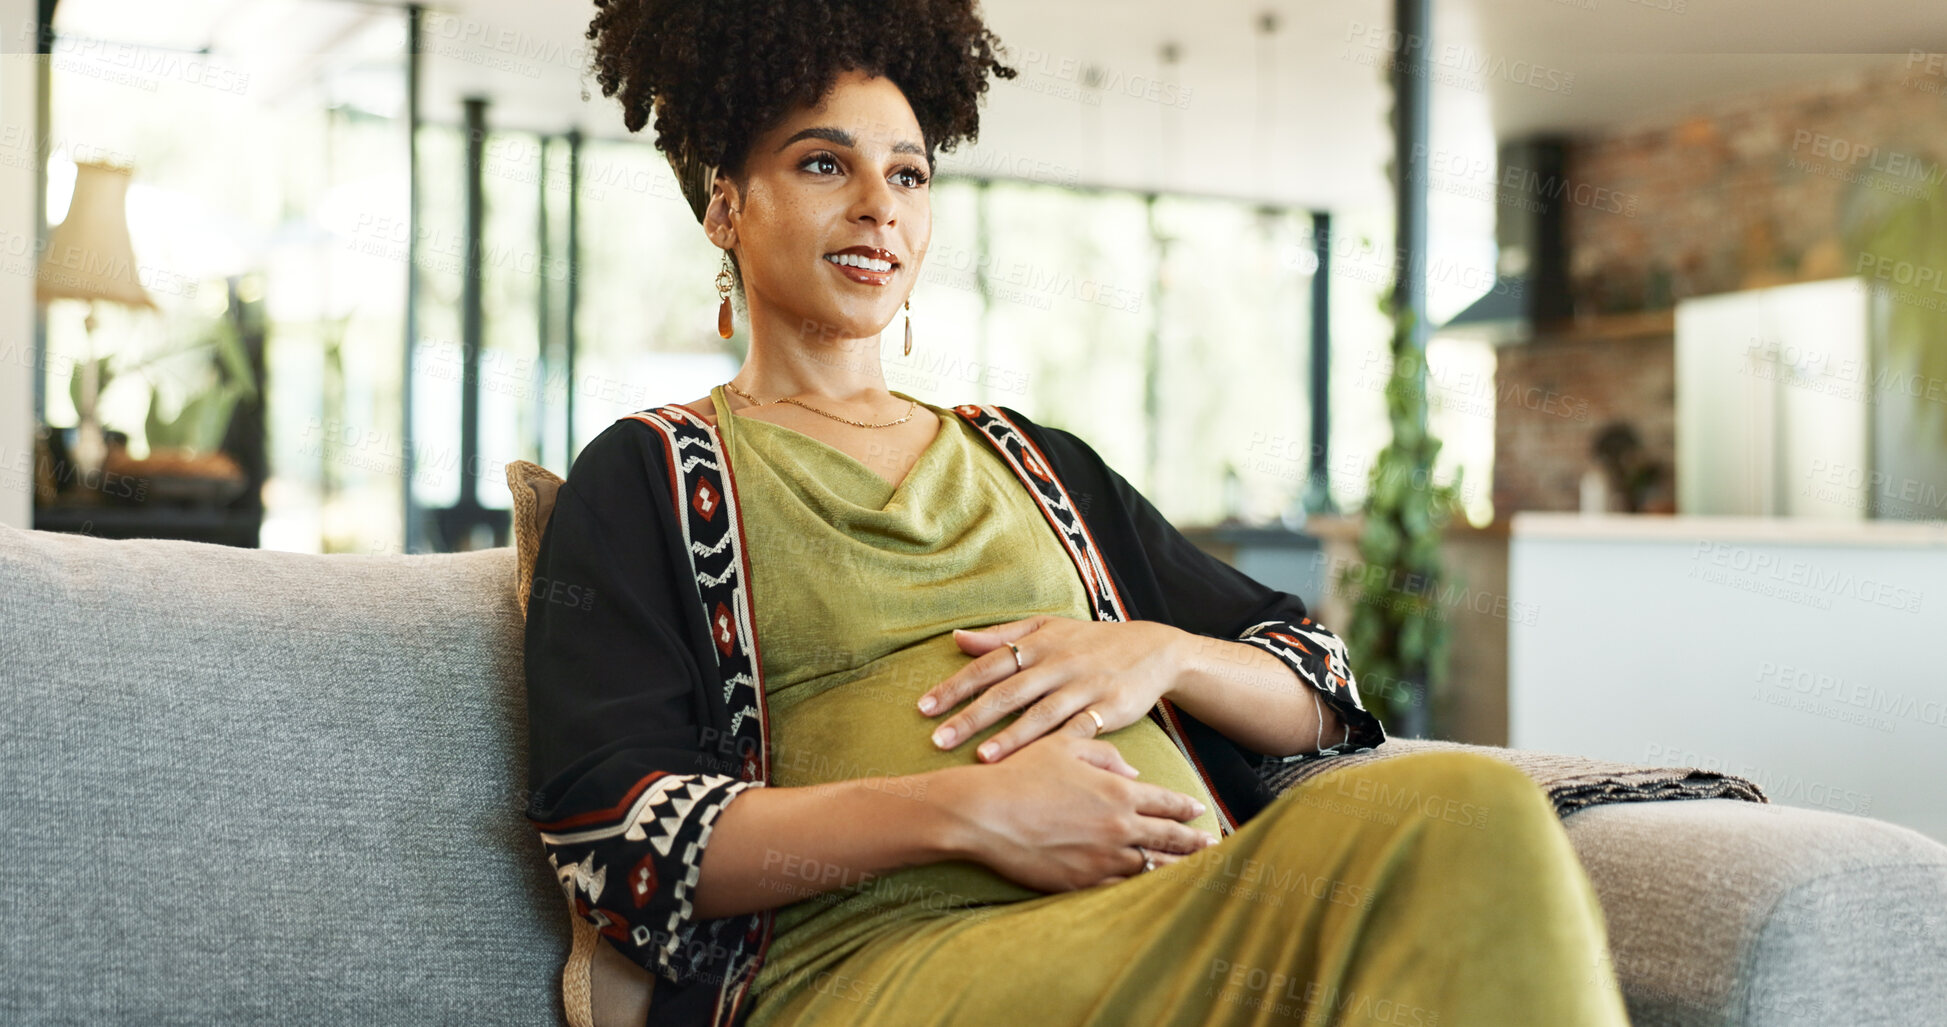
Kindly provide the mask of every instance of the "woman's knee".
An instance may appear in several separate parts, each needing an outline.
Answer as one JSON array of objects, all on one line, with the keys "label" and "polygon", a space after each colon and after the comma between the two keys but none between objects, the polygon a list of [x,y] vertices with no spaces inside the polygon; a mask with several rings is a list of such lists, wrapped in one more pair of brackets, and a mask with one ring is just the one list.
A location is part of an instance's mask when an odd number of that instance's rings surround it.
[{"label": "woman's knee", "polygon": [[1555,814],[1546,793],[1526,773],[1504,761],[1485,754],[1462,751],[1433,751],[1413,753],[1329,771],[1297,788],[1297,805],[1329,808],[1351,816],[1388,823],[1428,821],[1457,828],[1483,830],[1491,825],[1508,829],[1525,822],[1554,826]]}]

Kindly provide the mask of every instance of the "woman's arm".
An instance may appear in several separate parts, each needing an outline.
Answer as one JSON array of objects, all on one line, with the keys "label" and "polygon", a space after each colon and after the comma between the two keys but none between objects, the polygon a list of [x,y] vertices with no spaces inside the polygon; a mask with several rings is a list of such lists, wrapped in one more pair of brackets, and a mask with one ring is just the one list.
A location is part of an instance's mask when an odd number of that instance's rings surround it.
[{"label": "woman's arm", "polygon": [[1166,698],[1252,752],[1279,757],[1310,753],[1343,744],[1353,731],[1317,690],[1291,688],[1291,668],[1268,651],[1251,644],[1185,632],[1177,644],[1177,682]]},{"label": "woman's arm", "polygon": [[737,970],[742,949],[760,924],[752,917],[713,919],[697,916],[693,901],[699,863],[722,813],[763,788],[745,777],[745,754],[730,737],[706,724],[704,672],[692,645],[702,619],[689,578],[692,571],[670,524],[674,509],[648,425],[623,419],[593,438],[577,457],[558,494],[537,555],[527,613],[524,655],[527,685],[529,789],[527,816],[573,913],[593,925],[621,955],[679,987],[716,984]]},{"label": "woman's arm", "polygon": [[[1050,444],[1063,447],[1071,457],[1092,465],[1114,494],[1114,503],[1085,504],[1084,515],[1099,539],[1114,531],[1143,552],[1145,567],[1118,567],[1118,574],[1152,574],[1165,606],[1159,619],[1191,635],[1182,641],[1182,674],[1169,699],[1258,759],[1300,759],[1331,748],[1365,749],[1385,742],[1384,727],[1362,704],[1345,646],[1338,636],[1313,620],[1300,597],[1269,587],[1195,545],[1080,437],[1061,429],[1037,425]],[[1283,668],[1283,675],[1274,674],[1266,656]],[[1111,509],[1127,514],[1127,519],[1108,515]]]},{"label": "woman's arm", "polygon": [[749,789],[723,812],[704,858],[695,900],[697,916],[724,917],[797,901],[825,891],[861,884],[884,871],[952,859],[974,860],[1025,886],[1051,893],[1113,882],[1137,871],[1141,845],[1157,863],[1168,863],[1219,840],[1181,823],[1202,815],[1203,806],[1187,795],[1135,779],[1136,771],[1112,744],[1095,738],[1091,722],[1078,715],[1070,723],[1024,747],[1013,759],[990,765],[970,764],[905,776],[864,778],[807,787]]},{"label": "woman's arm", "polygon": [[693,899],[697,917],[712,918],[751,913],[805,899],[822,892],[858,884],[889,870],[941,861],[953,855],[951,820],[940,805],[937,771],[913,775],[863,778],[807,787],[762,787],[748,790],[721,814],[701,864],[701,874]]}]

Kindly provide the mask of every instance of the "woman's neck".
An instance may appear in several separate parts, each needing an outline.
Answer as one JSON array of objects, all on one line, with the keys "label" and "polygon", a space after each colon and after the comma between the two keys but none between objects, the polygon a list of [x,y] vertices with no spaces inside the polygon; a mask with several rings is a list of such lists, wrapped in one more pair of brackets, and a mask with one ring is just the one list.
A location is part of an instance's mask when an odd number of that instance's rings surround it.
[{"label": "woman's neck", "polygon": [[890,396],[881,365],[879,337],[837,338],[814,330],[801,333],[771,322],[753,312],[750,350],[742,367],[732,379],[737,387],[765,402],[787,395],[803,399],[815,397],[842,404],[870,403]]}]

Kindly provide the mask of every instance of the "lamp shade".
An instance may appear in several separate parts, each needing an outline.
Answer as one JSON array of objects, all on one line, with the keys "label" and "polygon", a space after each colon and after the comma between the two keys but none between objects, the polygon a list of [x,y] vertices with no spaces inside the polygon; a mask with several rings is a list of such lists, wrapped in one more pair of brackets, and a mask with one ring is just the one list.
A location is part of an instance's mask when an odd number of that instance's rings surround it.
[{"label": "lamp shade", "polygon": [[77,163],[74,191],[66,218],[53,228],[37,274],[36,295],[41,302],[62,298],[109,301],[154,309],[156,304],[140,284],[125,212],[125,200],[133,169],[96,162]]}]

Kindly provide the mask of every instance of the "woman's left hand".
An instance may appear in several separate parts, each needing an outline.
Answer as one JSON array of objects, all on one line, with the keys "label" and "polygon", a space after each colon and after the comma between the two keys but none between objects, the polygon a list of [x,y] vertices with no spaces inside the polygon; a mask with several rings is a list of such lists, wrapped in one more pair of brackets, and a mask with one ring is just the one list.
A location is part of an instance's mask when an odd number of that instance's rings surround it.
[{"label": "woman's left hand", "polygon": [[[1025,709],[1015,721],[983,743],[976,755],[986,763],[998,760],[1057,728],[1082,710],[1092,708],[1102,719],[1101,735],[1135,722],[1173,690],[1181,664],[1178,643],[1188,633],[1157,621],[1109,622],[1041,615],[975,630],[956,629],[954,637],[962,650],[977,657],[928,691],[918,700],[922,714],[940,715],[974,696],[979,698],[934,731],[935,744],[947,751],[1014,711]],[[1022,668],[1019,672],[1008,642],[1019,648]]]}]

